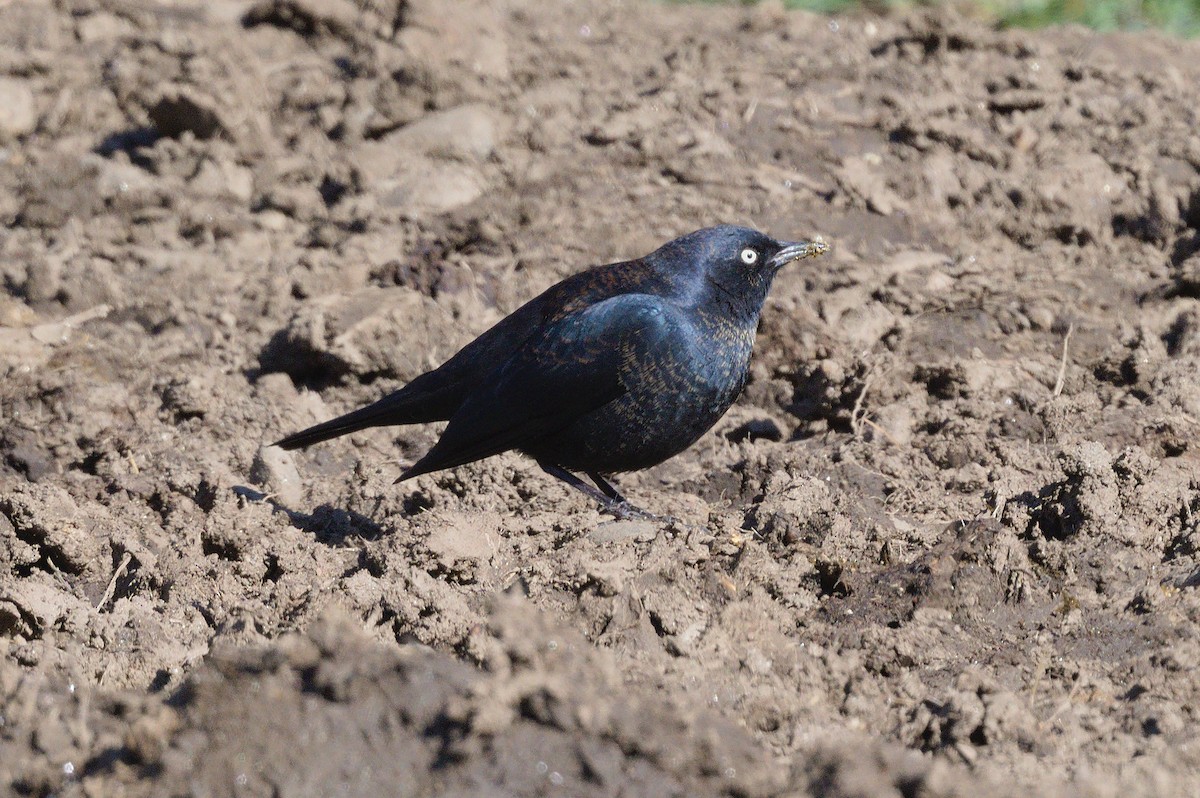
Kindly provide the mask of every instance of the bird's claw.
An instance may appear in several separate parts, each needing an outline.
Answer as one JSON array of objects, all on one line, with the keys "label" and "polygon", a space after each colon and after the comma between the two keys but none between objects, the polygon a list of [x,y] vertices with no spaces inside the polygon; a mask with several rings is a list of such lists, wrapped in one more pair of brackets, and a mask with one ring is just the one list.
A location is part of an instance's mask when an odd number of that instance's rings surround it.
[{"label": "bird's claw", "polygon": [[607,502],[604,509],[611,514],[618,520],[638,520],[670,525],[679,525],[679,520],[671,516],[655,514],[638,507],[625,500]]}]

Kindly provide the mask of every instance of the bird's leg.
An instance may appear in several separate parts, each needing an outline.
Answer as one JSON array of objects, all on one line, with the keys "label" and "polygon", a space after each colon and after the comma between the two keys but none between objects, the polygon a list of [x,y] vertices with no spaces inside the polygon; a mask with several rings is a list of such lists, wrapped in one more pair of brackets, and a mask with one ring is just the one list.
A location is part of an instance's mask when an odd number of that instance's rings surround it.
[{"label": "bird's leg", "polygon": [[597,472],[589,470],[586,474],[607,497],[618,502],[628,502],[619,492],[604,476]]},{"label": "bird's leg", "polygon": [[626,501],[614,487],[601,477],[591,472],[587,473],[598,485],[599,489],[588,484],[575,475],[559,466],[548,462],[538,462],[546,473],[559,479],[580,491],[599,503],[605,510],[621,520],[633,518],[648,520],[664,520],[633,505]]},{"label": "bird's leg", "polygon": [[585,483],[575,475],[557,465],[538,461],[541,468],[548,474],[562,481],[587,495],[594,500],[607,507],[613,503],[612,498],[594,487]]}]

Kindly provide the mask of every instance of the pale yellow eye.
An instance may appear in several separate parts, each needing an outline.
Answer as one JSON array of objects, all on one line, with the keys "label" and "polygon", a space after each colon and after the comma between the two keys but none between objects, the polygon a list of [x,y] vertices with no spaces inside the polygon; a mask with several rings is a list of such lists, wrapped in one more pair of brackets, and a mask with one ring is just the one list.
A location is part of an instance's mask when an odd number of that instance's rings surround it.
[{"label": "pale yellow eye", "polygon": [[747,265],[754,265],[757,261],[759,257],[758,253],[754,249],[746,248],[741,251],[740,256],[743,263]]}]

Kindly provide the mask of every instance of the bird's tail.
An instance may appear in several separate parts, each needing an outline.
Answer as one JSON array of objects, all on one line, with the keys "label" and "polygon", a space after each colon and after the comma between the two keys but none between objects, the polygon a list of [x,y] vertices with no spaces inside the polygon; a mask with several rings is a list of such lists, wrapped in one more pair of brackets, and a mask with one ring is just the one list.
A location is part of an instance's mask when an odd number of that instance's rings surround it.
[{"label": "bird's tail", "polygon": [[416,397],[402,391],[382,398],[375,403],[285,437],[273,445],[289,450],[302,448],[370,427],[418,423],[429,421],[444,420],[445,414],[432,409],[429,402],[415,401]]}]

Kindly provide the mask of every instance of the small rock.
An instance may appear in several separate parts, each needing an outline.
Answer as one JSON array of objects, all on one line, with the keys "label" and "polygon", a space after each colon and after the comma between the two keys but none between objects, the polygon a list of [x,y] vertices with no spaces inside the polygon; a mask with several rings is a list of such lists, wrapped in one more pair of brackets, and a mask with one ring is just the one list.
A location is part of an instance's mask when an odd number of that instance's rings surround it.
[{"label": "small rock", "polygon": [[892,255],[880,265],[880,270],[892,276],[904,274],[915,271],[926,271],[949,264],[953,259],[943,253],[924,250],[905,249]]},{"label": "small rock", "polygon": [[82,512],[71,495],[61,488],[40,484],[26,483],[22,480],[0,483],[0,514],[6,517],[17,537],[37,547],[42,557],[53,563],[55,568],[69,574],[82,574],[90,577],[107,576],[110,568],[107,541],[109,535],[99,517],[104,511],[92,505]]},{"label": "small rock", "polygon": [[342,589],[355,607],[367,610],[376,606],[383,597],[383,591],[379,578],[364,569],[356,572],[342,581]]},{"label": "small rock", "polygon": [[1033,303],[1024,307],[1024,312],[1034,330],[1043,331],[1048,331],[1052,329],[1056,322],[1056,316],[1054,311],[1050,306],[1040,303]]},{"label": "small rock", "polygon": [[651,521],[635,520],[619,520],[599,524],[588,533],[589,537],[597,543],[611,543],[623,541],[649,541],[655,539],[658,533],[658,525]]},{"label": "small rock", "polygon": [[124,18],[105,12],[100,11],[86,15],[79,19],[76,24],[77,34],[81,42],[88,44],[116,39],[134,34],[135,30],[133,24]]},{"label": "small rock", "polygon": [[841,332],[845,339],[863,347],[869,347],[875,344],[897,325],[897,319],[894,313],[880,302],[871,301],[864,305],[848,309],[840,321]]},{"label": "small rock", "polygon": [[261,210],[254,215],[254,219],[257,226],[262,229],[277,232],[282,232],[292,223],[288,215],[272,207],[268,207]]},{"label": "small rock", "polygon": [[31,327],[37,324],[41,317],[26,304],[12,297],[0,296],[0,327]]},{"label": "small rock", "polygon": [[190,185],[198,194],[211,197],[234,199],[241,203],[249,203],[254,191],[254,181],[253,174],[250,170],[231,161],[206,159],[201,164],[196,174],[192,179]]},{"label": "small rock", "polygon": [[[9,464],[22,474],[31,482],[37,482],[56,471],[56,462],[51,452],[47,450],[45,443],[36,432],[9,424],[6,429],[0,433],[0,448]],[[0,527],[5,523],[0,518]]]},{"label": "small rock", "polygon": [[96,158],[96,164],[98,171],[96,182],[97,195],[104,200],[109,210],[118,213],[132,213],[146,207],[161,206],[169,193],[169,189],[162,186],[157,178],[146,171],[128,162]]},{"label": "small rock", "polygon": [[1193,295],[1200,294],[1200,251],[1187,258],[1176,267],[1173,277],[1178,293],[1185,295]]},{"label": "small rock", "polygon": [[972,462],[964,465],[956,470],[949,479],[949,487],[964,493],[978,492],[988,485],[988,470],[978,462]]},{"label": "small rock", "polygon": [[398,287],[386,289],[368,288],[345,295],[333,294],[319,297],[307,303],[282,331],[276,334],[260,356],[264,369],[287,372],[294,377],[336,377],[347,373],[388,375],[409,381],[445,360],[467,342],[467,331],[462,330],[446,308],[411,288]]},{"label": "small rock", "polygon": [[[440,117],[428,123],[421,121],[381,140],[365,142],[357,148],[352,158],[364,188],[386,206],[425,209],[436,213],[446,211],[472,202],[483,194],[486,183],[478,168],[472,164],[432,157],[429,153],[452,154],[470,159],[481,157],[494,147],[494,128],[477,118],[471,125],[477,130],[456,137],[446,130],[447,115],[434,115]],[[449,118],[451,122],[460,111],[456,109]],[[447,136],[440,144],[436,139]]]},{"label": "small rock", "polygon": [[912,410],[906,404],[894,403],[880,408],[872,413],[873,418],[886,439],[897,446],[906,446],[911,442],[914,424],[914,418]]},{"label": "small rock", "polygon": [[34,94],[27,80],[5,77],[0,77],[0,145],[31,133],[36,129],[37,117]]},{"label": "small rock", "polygon": [[844,160],[838,176],[844,188],[864,201],[868,209],[883,216],[887,216],[898,210],[906,210],[907,204],[887,184],[883,174],[875,169],[867,157],[854,156]]},{"label": "small rock", "polygon": [[259,395],[274,404],[290,403],[298,401],[300,394],[292,381],[285,373],[273,372],[261,375],[256,384]]},{"label": "small rock", "polygon": [[925,285],[926,292],[932,293],[939,293],[953,288],[955,284],[954,278],[942,271],[938,270],[934,270],[929,273]]},{"label": "small rock", "polygon": [[429,114],[370,145],[390,148],[399,147],[428,155],[485,159],[494,151],[497,137],[497,119],[489,108],[481,104],[468,104],[444,111]]},{"label": "small rock", "polygon": [[606,597],[617,595],[624,591],[626,582],[626,570],[620,562],[586,560],[581,564],[585,579],[596,591],[598,595]]},{"label": "small rock", "polygon": [[44,584],[36,579],[23,579],[0,590],[0,635],[19,635],[28,639],[41,637],[43,633],[52,628],[82,603],[79,599],[49,584]]},{"label": "small rock", "polygon": [[408,163],[405,168],[380,184],[380,203],[384,206],[424,209],[436,213],[444,212],[469,204],[482,196],[485,190],[485,183],[478,170],[463,164],[439,162],[423,159],[417,159]]},{"label": "small rock", "polygon": [[54,300],[61,294],[63,283],[63,272],[66,259],[50,252],[38,252],[31,257],[27,269],[27,277],[23,289],[25,295],[32,303],[42,303]]},{"label": "small rock", "polygon": [[405,4],[404,25],[396,37],[407,58],[416,67],[433,75],[452,76],[469,83],[466,76],[471,75],[481,82],[488,80],[507,81],[510,75],[505,18],[499,8],[484,0],[459,0],[450,4],[440,0],[410,0]]},{"label": "small rock", "polygon": [[1068,477],[1080,480],[1094,478],[1107,481],[1111,475],[1113,459],[1103,444],[1095,441],[1084,441],[1078,444],[1067,447],[1059,453],[1059,463]]},{"label": "small rock", "polygon": [[210,381],[200,377],[194,376],[189,378],[175,379],[161,387],[163,408],[172,412],[178,421],[205,416],[210,407],[213,396],[213,387]]},{"label": "small rock", "polygon": [[[1041,177],[1034,192],[1035,206],[1039,212],[1024,214],[1050,229],[1053,234],[1063,240],[1069,236],[1078,241],[1100,240],[1112,235],[1114,215],[1124,212],[1132,214],[1132,193],[1126,178],[1119,174],[1100,156],[1091,152],[1076,153],[1067,151],[1062,163],[1046,164],[1039,173]],[[1150,228],[1162,229],[1165,221],[1158,212],[1167,208],[1156,208],[1143,219]],[[1079,202],[1078,197],[1088,197],[1088,202]]]},{"label": "small rock", "polygon": [[261,446],[251,467],[251,479],[263,487],[277,499],[279,504],[288,508],[299,507],[304,497],[299,474],[291,453],[273,445]]},{"label": "small rock", "polygon": [[130,163],[116,160],[98,160],[96,163],[99,169],[96,181],[96,186],[100,196],[107,200],[117,196],[134,192],[143,192],[153,190],[154,179],[144,170]]},{"label": "small rock", "polygon": [[763,489],[763,498],[747,512],[745,520],[748,528],[786,545],[791,545],[800,541],[819,546],[839,521],[836,503],[826,483],[815,477],[793,478],[785,471],[780,470],[771,475]]}]

